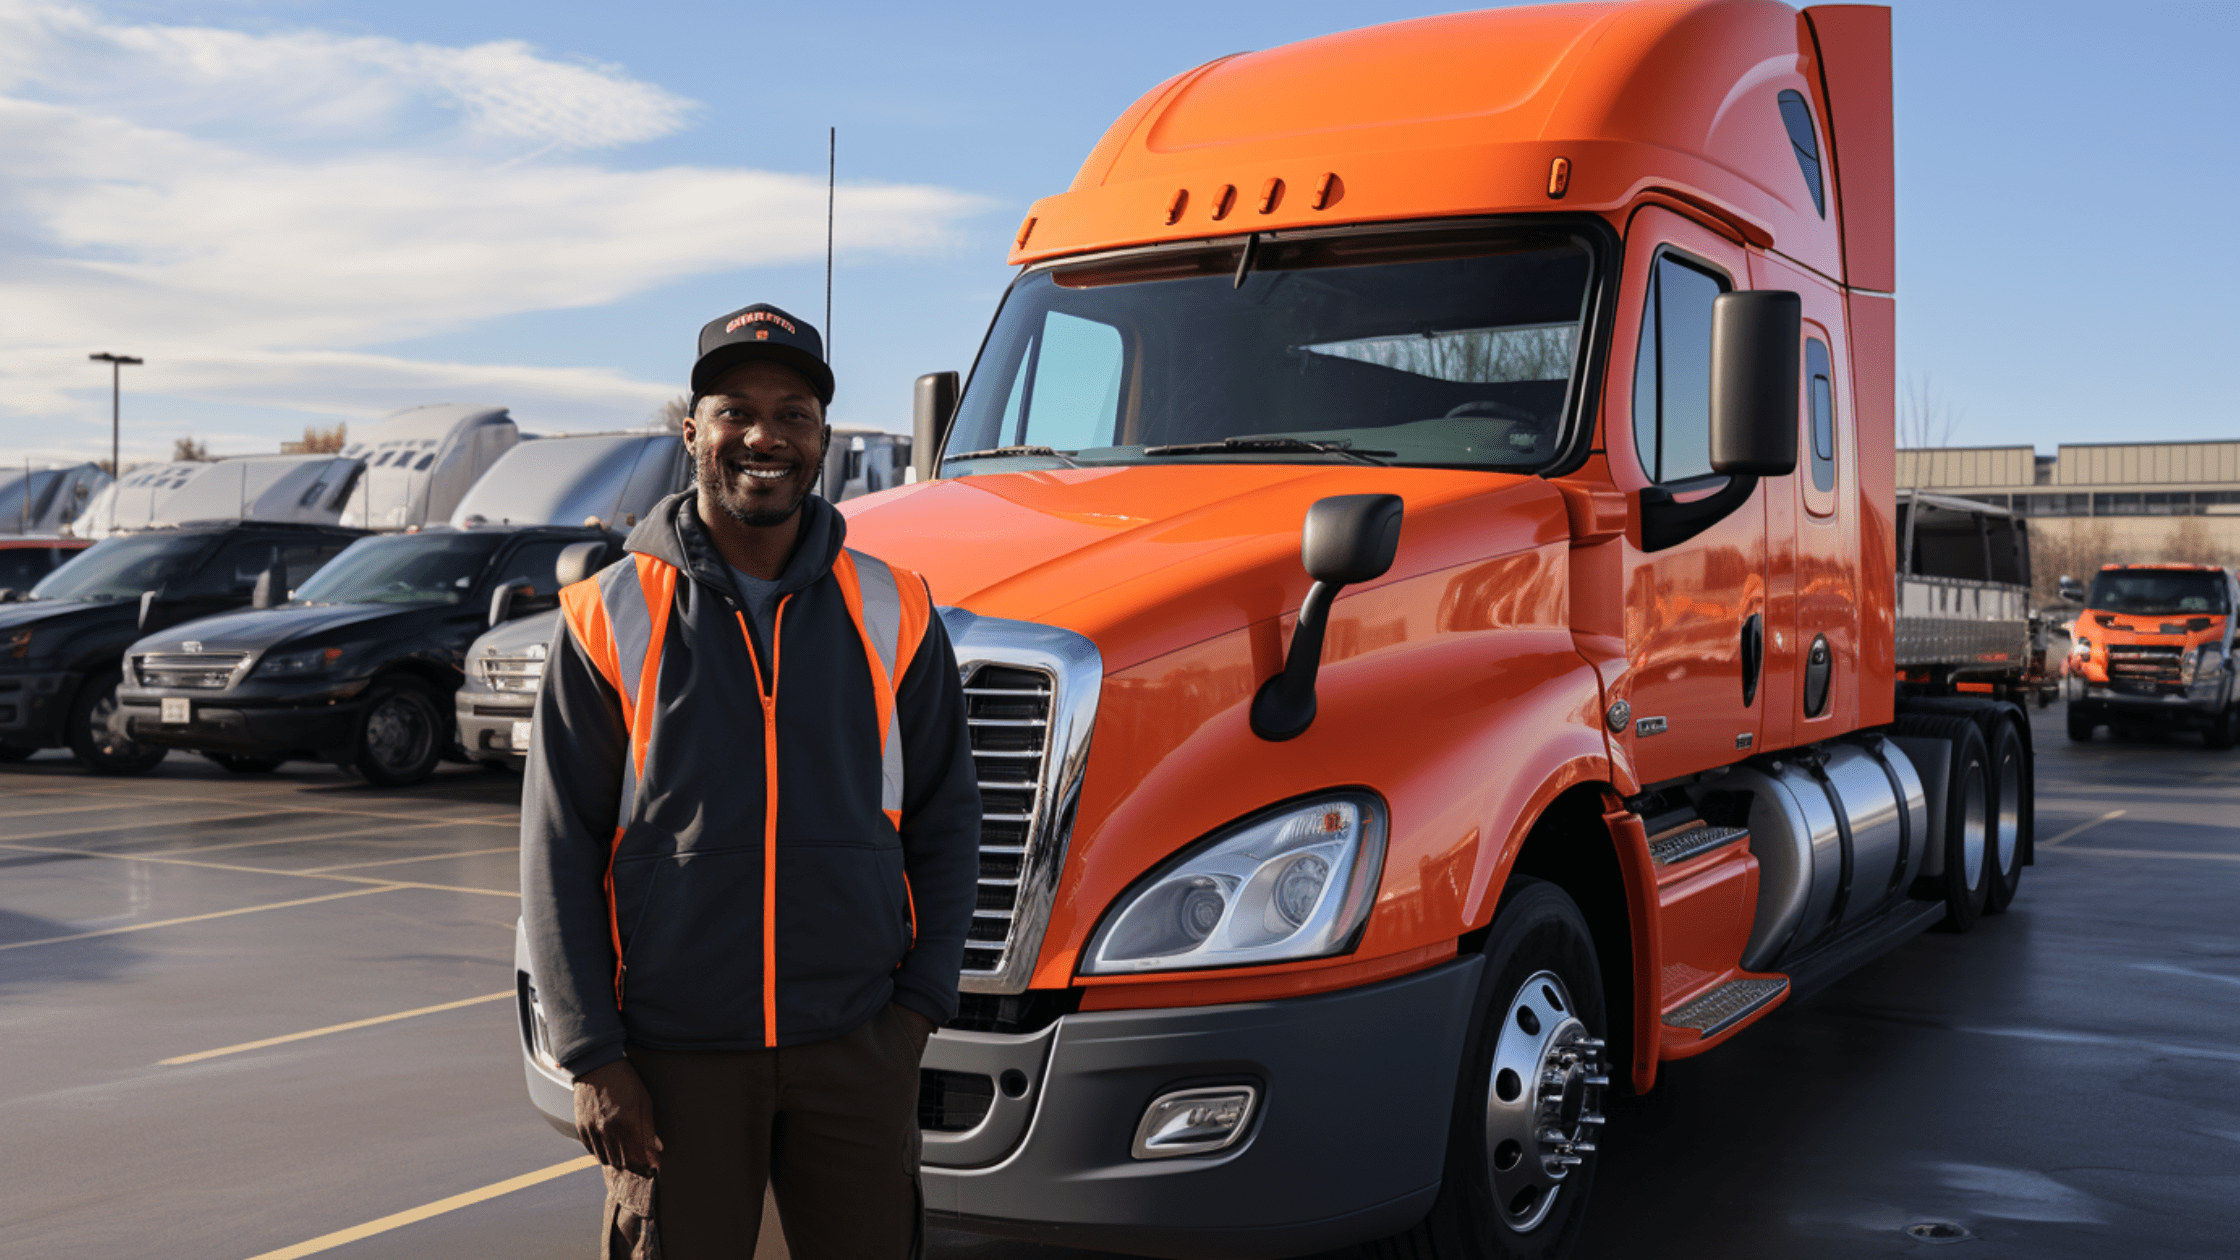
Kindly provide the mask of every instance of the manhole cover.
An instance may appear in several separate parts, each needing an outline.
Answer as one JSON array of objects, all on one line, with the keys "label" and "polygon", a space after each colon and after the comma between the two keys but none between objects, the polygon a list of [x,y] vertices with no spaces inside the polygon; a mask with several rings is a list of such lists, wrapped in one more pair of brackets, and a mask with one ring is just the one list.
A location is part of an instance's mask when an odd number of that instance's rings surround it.
[{"label": "manhole cover", "polygon": [[1909,1236],[1917,1240],[1934,1244],[1955,1243],[1973,1238],[1971,1232],[1962,1226],[1949,1222],[1933,1221],[1913,1224],[1907,1227],[1905,1231]]}]

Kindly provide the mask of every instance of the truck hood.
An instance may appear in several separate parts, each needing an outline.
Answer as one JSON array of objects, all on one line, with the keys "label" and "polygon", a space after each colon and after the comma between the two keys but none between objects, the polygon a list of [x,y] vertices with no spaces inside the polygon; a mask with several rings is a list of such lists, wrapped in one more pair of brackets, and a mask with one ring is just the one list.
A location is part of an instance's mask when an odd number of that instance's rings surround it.
[{"label": "truck hood", "polygon": [[1566,538],[1567,519],[1559,492],[1540,478],[1508,473],[1347,465],[1179,464],[1004,473],[921,483],[847,501],[848,544],[924,575],[937,602],[988,616],[1040,622],[1075,630],[1097,642],[1108,673],[1297,608],[1310,584],[1300,562],[1300,532],[1308,506],[1328,495],[1398,493],[1407,510],[1396,563],[1379,584]]},{"label": "truck hood", "polygon": [[[132,651],[179,651],[189,640],[201,644],[200,650],[213,652],[232,651],[259,652],[321,636],[328,642],[361,636],[368,622],[378,622],[426,610],[419,606],[346,604],[342,605],[294,606],[232,612],[183,623],[146,637],[133,646]],[[327,634],[359,626],[361,635]]]},{"label": "truck hood", "polygon": [[2086,637],[2101,645],[2157,645],[2189,647],[2205,643],[2222,643],[2226,619],[2224,614],[2122,614],[2086,609],[2078,617],[2072,628],[2072,637]]},{"label": "truck hood", "polygon": [[137,605],[125,601],[60,600],[38,600],[0,605],[0,632],[32,626],[66,628],[85,623],[137,616]]}]

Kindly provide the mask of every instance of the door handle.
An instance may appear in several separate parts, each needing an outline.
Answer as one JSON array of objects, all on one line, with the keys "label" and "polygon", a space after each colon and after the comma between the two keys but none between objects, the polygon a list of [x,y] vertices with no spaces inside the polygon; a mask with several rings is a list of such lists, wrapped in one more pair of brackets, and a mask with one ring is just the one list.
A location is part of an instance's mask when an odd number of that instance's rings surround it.
[{"label": "door handle", "polygon": [[1764,640],[1762,614],[1753,613],[1742,624],[1740,649],[1742,672],[1743,704],[1747,708],[1753,704],[1764,661]]}]

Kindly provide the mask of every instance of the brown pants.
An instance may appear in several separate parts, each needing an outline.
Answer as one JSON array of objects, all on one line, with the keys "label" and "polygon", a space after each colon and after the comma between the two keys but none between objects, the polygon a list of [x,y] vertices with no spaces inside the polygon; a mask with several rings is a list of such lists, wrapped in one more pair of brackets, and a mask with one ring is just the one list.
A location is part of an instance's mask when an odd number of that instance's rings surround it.
[{"label": "brown pants", "polygon": [[[662,1163],[651,1194],[660,1260],[753,1260],[767,1183],[777,1203],[792,1260],[916,1260],[922,1249],[917,1102],[922,1045],[907,1019],[892,1004],[855,1029],[831,1040],[775,1050],[688,1052],[629,1047],[628,1057],[652,1098]],[[645,1189],[610,1176],[603,1254],[627,1258],[642,1235]]]}]

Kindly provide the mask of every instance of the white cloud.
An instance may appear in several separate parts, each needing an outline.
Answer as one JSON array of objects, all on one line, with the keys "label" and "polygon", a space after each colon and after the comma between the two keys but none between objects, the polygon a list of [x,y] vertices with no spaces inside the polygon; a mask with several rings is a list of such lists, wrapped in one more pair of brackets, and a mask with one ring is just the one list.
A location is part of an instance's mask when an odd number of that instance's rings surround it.
[{"label": "white cloud", "polygon": [[[332,414],[369,415],[440,392],[479,389],[523,409],[536,397],[575,411],[627,405],[634,419],[669,391],[594,365],[568,370],[428,363],[356,351],[523,312],[595,306],[680,279],[813,258],[824,248],[824,187],[816,177],[702,165],[620,170],[582,155],[660,136],[685,125],[694,105],[612,67],[561,63],[514,41],[453,48],[311,32],[272,34],[107,23],[93,8],[41,0],[0,0],[0,269],[10,277],[0,311],[0,416],[81,416],[87,408],[87,350],[117,348],[149,358],[133,382],[140,392]],[[931,186],[851,185],[839,190],[839,240],[849,250],[918,253],[945,248],[957,221],[981,207],[974,197]]]}]

